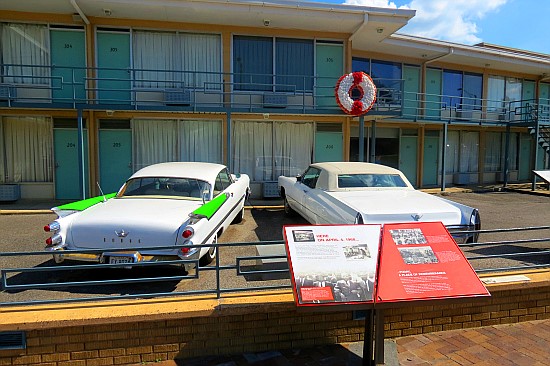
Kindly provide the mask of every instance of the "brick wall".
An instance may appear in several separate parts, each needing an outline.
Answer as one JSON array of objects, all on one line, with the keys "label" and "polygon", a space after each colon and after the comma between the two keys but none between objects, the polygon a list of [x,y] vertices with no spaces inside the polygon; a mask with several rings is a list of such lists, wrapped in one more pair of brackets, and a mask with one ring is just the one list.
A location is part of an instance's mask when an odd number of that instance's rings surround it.
[{"label": "brick wall", "polygon": [[[297,310],[291,300],[276,306],[258,305],[233,308],[228,306],[208,316],[185,315],[149,321],[143,316],[124,322],[116,322],[70,326],[59,326],[34,330],[28,325],[26,350],[0,350],[0,365],[48,365],[55,366],[76,365],[80,366],[132,364],[206,355],[231,354],[281,349],[309,347],[314,345],[350,342],[363,340],[364,320],[353,320],[351,311],[321,313],[313,311]],[[413,306],[402,304],[395,308],[385,309],[385,337],[396,337],[438,331],[550,318],[550,285],[511,289],[490,289],[492,298],[474,299],[454,304],[435,302],[429,305]]]}]

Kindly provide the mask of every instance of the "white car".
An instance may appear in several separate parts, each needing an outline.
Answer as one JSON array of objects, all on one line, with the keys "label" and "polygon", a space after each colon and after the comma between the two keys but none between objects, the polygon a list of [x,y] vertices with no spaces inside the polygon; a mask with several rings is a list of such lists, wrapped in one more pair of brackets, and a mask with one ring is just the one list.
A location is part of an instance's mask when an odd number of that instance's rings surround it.
[{"label": "white car", "polygon": [[[54,253],[54,259],[58,263],[68,259],[114,264],[129,264],[148,261],[173,260],[199,260],[201,265],[207,265],[216,257],[215,247],[193,247],[194,243],[201,245],[216,243],[218,238],[232,222],[241,222],[244,215],[244,205],[249,193],[249,177],[245,175],[231,175],[225,165],[208,163],[188,162],[172,162],[152,165],[139,170],[128,179],[118,192],[56,207],[52,209],[59,217],[43,229],[53,235],[46,240],[46,250]],[[183,264],[186,270],[195,266],[193,262]],[[67,253],[66,251],[88,251],[83,253]]]},{"label": "white car", "polygon": [[[295,177],[286,177],[282,176],[278,178],[279,193],[284,200],[285,213],[289,214],[298,213],[312,224],[373,224],[440,221],[447,227],[450,232],[480,230],[480,217],[477,209],[416,190],[401,171],[384,165],[358,162],[327,162],[311,164],[302,175]],[[454,234],[456,242],[477,242],[479,233]]]}]

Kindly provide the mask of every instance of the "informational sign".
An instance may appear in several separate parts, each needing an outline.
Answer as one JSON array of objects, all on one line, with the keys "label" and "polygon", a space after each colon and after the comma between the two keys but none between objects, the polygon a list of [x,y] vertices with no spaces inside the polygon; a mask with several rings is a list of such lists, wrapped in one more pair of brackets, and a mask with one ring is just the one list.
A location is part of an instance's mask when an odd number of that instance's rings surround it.
[{"label": "informational sign", "polygon": [[487,296],[491,296],[444,225],[440,222],[423,223],[385,224],[383,229],[376,303],[386,303],[433,299],[457,298]]},{"label": "informational sign", "polygon": [[308,306],[350,304],[365,304],[374,302],[377,266],[378,261],[381,225],[317,225],[313,226],[284,226],[285,243],[290,266],[292,284],[297,306]]}]

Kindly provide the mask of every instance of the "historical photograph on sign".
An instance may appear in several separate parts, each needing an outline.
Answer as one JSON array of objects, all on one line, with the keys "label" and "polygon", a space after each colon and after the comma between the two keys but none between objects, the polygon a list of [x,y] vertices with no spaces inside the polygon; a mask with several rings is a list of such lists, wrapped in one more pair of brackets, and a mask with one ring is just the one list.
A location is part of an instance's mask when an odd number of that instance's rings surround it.
[{"label": "historical photograph on sign", "polygon": [[292,231],[293,237],[295,242],[315,242],[315,238],[312,230],[294,230]]},{"label": "historical photograph on sign", "polygon": [[355,246],[346,246],[343,248],[345,257],[349,260],[359,259],[360,260],[371,257],[369,250],[367,245],[359,245]]},{"label": "historical photograph on sign", "polygon": [[414,228],[412,229],[400,229],[390,230],[390,235],[391,233],[392,238],[397,245],[420,244],[427,244],[427,241],[420,228]]},{"label": "historical photograph on sign", "polygon": [[376,277],[381,227],[380,225],[317,225],[313,226],[285,226],[284,231],[287,251],[289,258],[292,279],[296,301],[298,305],[354,303],[374,302],[374,292]]},{"label": "historical photograph on sign", "polygon": [[406,264],[418,264],[437,263],[439,262],[435,254],[430,246],[425,246],[421,247],[408,247],[398,248],[402,258]]}]

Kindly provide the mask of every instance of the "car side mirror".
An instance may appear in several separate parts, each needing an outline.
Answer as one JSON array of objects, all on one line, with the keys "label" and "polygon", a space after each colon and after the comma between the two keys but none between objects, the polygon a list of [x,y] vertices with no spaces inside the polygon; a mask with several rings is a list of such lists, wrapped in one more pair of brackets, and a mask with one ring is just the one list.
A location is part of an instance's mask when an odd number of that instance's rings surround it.
[{"label": "car side mirror", "polygon": [[297,175],[296,177],[296,181],[299,182],[303,181],[302,180],[302,176],[301,175]]}]

